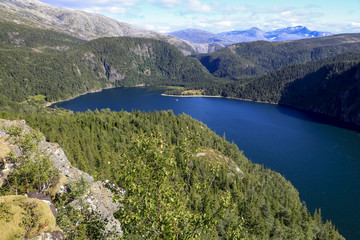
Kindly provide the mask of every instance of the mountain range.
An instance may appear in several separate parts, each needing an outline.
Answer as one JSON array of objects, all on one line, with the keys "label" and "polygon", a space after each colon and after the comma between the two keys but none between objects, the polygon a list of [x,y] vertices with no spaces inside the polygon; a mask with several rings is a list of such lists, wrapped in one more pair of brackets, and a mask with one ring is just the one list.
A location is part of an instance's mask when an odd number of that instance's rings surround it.
[{"label": "mountain range", "polygon": [[206,53],[214,51],[223,47],[223,45],[216,43],[211,43],[199,44],[186,41],[164,34],[139,28],[126,23],[117,21],[102,15],[75,10],[55,7],[41,2],[37,0],[7,0],[5,1],[0,1],[0,20],[4,20],[39,28],[55,30],[81,39],[88,40],[104,37],[119,37],[123,36],[149,38],[165,41],[175,46],[186,55],[197,53]]},{"label": "mountain range", "polygon": [[[66,239],[105,239],[106,225],[112,216],[121,223],[121,231],[126,239],[316,239],[344,239],[330,222],[323,223],[321,214],[317,211],[312,215],[300,199],[297,190],[280,174],[248,160],[237,147],[214,133],[203,124],[184,114],[176,115],[170,111],[146,113],[138,112],[113,112],[107,109],[78,113],[44,107],[46,103],[109,87],[124,86],[175,86],[175,89],[198,90],[206,94],[282,104],[334,117],[360,126],[360,34],[347,34],[316,38],[322,34],[308,33],[305,27],[283,30],[273,34],[284,37],[296,32],[309,38],[295,41],[274,42],[275,38],[269,40],[232,44],[222,36],[207,37],[203,32],[202,39],[213,39],[207,44],[195,43],[138,28],[95,14],[53,7],[35,0],[1,0],[0,8],[0,123],[7,119],[25,119],[32,128],[41,130],[49,141],[58,143],[64,150],[71,163],[92,175],[97,180],[109,179],[105,187],[116,195],[107,202],[103,189],[95,185],[97,192],[81,176],[74,176],[69,165],[63,164],[65,158],[58,148],[46,148],[42,135],[22,125],[1,125],[0,146],[0,170],[7,172],[4,186],[0,190],[0,195],[22,194],[37,191],[50,194],[48,186],[59,188],[63,194],[55,194],[57,221]],[[0,200],[0,230],[5,237],[3,229],[16,225],[22,228],[24,238],[29,239],[46,229],[48,222],[40,222],[35,204],[21,203],[23,214],[18,223],[14,224],[12,208],[14,201]],[[114,207],[104,214],[103,207],[93,206],[101,213],[90,212],[88,206],[95,202],[94,193],[104,202],[117,203],[118,211]],[[40,153],[52,153],[60,158],[64,177],[53,170],[47,158]],[[260,36],[262,31],[255,28],[246,33],[232,33],[249,38]],[[220,48],[225,40],[231,45],[211,53],[193,54]],[[19,144],[19,148],[10,153],[14,142]],[[85,204],[79,208],[71,203],[77,201]],[[20,236],[19,231],[14,233],[14,238]],[[11,143],[4,140],[11,135]],[[8,166],[16,167],[11,173]],[[73,176],[79,181],[70,182]]]},{"label": "mountain range", "polygon": [[283,41],[296,40],[308,38],[312,38],[329,36],[334,35],[330,32],[314,31],[310,31],[307,27],[303,26],[297,26],[295,27],[289,27],[266,32],[258,28],[254,27],[250,29],[246,30],[237,30],[219,33],[217,34],[197,29],[189,29],[168,33],[170,35],[188,41],[201,44],[208,43],[213,43],[215,42],[223,44],[225,46],[236,43],[243,42],[248,42],[261,40],[268,41]]},{"label": "mountain range", "polygon": [[102,15],[98,14],[75,10],[60,8],[49,5],[36,0],[8,0],[4,1],[0,1],[0,19],[26,25],[29,26],[55,30],[81,39],[88,40],[104,37],[118,37],[123,36],[149,38],[165,41],[175,46],[186,55],[201,53],[208,53],[213,52],[233,43],[253,41],[261,40],[276,41],[295,40],[305,38],[328,36],[333,34],[326,32],[311,31],[305,27],[300,26],[291,28],[280,29],[270,32],[265,32],[257,28],[253,28],[243,31],[237,31],[225,32],[217,34],[197,29],[188,29],[167,34],[163,34],[148,30],[136,27],[130,24],[118,21]]}]

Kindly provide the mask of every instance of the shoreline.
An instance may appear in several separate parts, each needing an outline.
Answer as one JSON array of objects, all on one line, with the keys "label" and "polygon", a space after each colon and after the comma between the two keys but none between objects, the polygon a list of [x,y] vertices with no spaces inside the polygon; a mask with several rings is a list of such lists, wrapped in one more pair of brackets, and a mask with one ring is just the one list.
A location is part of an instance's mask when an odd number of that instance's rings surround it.
[{"label": "shoreline", "polygon": [[[214,96],[210,95],[173,95],[162,93],[161,96],[171,97],[186,98],[204,97],[207,98],[218,98],[231,99],[241,101],[251,102],[267,104],[278,105],[278,103],[272,102],[258,101],[254,101],[249,99],[245,99],[233,97],[226,97],[218,95]],[[100,92],[104,90],[116,88],[121,88],[123,87],[112,86],[111,87],[107,87],[99,89],[93,90],[88,91],[84,93],[78,94],[75,96],[60,100],[52,102],[50,102],[44,105],[44,107],[49,107],[57,103],[59,103],[71,100],[84,95],[92,93]],[[138,84],[140,85],[132,86],[135,87],[150,87],[143,84]]]},{"label": "shoreline", "polygon": [[115,88],[117,87],[105,87],[107,88],[103,88],[95,90],[91,90],[84,93],[79,94],[75,96],[65,99],[52,102],[50,102],[44,105],[45,107],[49,107],[53,105],[54,104],[67,101],[74,99],[80,96],[87,95],[85,94],[100,92],[107,89]]},{"label": "shoreline", "polygon": [[[52,102],[50,102],[44,105],[44,107],[49,107],[53,105],[54,104],[71,100],[84,95],[92,93],[100,92],[104,90],[116,88],[123,88],[120,86],[109,86],[111,87],[100,88],[102,89],[91,90],[84,93],[79,94],[75,96],[65,99]],[[140,84],[135,86],[133,87],[146,87],[146,85],[144,84]]]},{"label": "shoreline", "polygon": [[233,97],[226,97],[218,95],[217,96],[207,95],[177,95],[161,94],[162,96],[173,97],[185,98],[189,97],[190,98],[197,97],[214,98],[219,98],[230,99],[242,101],[251,102],[267,104],[278,105],[278,103],[272,102],[258,101],[254,101],[249,99],[245,99]]}]

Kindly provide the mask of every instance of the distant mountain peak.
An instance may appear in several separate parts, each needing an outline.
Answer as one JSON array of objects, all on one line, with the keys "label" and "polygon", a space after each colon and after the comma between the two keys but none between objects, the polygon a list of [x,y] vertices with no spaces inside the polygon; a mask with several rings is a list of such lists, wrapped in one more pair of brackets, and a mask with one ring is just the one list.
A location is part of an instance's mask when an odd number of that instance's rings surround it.
[{"label": "distant mountain peak", "polygon": [[216,34],[202,30],[190,28],[183,30],[170,33],[168,34],[191,42],[200,43],[211,43],[216,42],[221,43],[224,45],[229,45],[234,43],[256,41],[260,40],[271,41],[282,41],[297,40],[307,38],[311,38],[329,36],[333,33],[326,32],[322,32],[309,30],[306,26],[298,25],[298,26],[282,28],[267,32],[265,32],[257,27],[253,27],[247,30],[234,30],[220,33]]},{"label": "distant mountain peak", "polygon": [[222,44],[223,46],[232,44],[232,42],[225,38],[221,36],[204,30],[191,28],[187,29],[168,33],[168,35],[170,35],[187,41],[199,44],[210,43],[210,44],[215,43]]},{"label": "distant mountain peak", "polygon": [[256,27],[253,27],[249,30],[253,30],[262,31],[262,30]]}]

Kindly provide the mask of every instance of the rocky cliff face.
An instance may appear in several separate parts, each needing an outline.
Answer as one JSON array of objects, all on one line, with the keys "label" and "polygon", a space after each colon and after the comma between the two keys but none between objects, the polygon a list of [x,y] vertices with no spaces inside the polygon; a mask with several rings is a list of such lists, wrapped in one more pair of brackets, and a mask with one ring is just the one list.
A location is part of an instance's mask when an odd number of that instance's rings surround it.
[{"label": "rocky cliff face", "polygon": [[[82,178],[88,187],[86,192],[83,195],[69,203],[72,206],[76,209],[95,212],[99,215],[102,220],[106,222],[106,230],[111,231],[119,236],[123,234],[118,220],[114,218],[113,213],[119,209],[120,205],[113,202],[114,194],[106,187],[109,183],[94,181],[94,178],[88,174],[72,166],[61,148],[55,143],[48,143],[43,136],[37,146],[39,152],[49,159],[59,173],[59,181],[48,189],[47,193],[53,195],[60,194],[67,191],[74,191],[68,186]],[[26,133],[31,131],[31,128],[27,126],[24,120],[18,121],[0,120],[0,156],[1,160],[0,169],[0,187],[6,182],[9,174],[17,167],[17,163],[10,160],[6,157],[11,151],[16,157],[20,157],[23,153],[23,150],[19,143],[14,142],[10,137],[9,129],[16,127],[17,129],[21,129],[21,134]],[[52,235],[43,231],[38,234],[42,236]],[[84,209],[84,201],[86,204],[87,209]],[[58,238],[50,238],[53,239],[63,239],[60,237]],[[28,194],[31,198],[34,194]],[[47,200],[51,200],[49,196]],[[49,201],[46,202],[51,205]],[[49,208],[48,211],[52,212]]]},{"label": "rocky cliff face", "polygon": [[199,47],[203,51],[207,50],[210,51],[217,49],[208,45],[196,44],[181,40],[175,37],[139,28],[126,23],[120,22],[102,15],[80,11],[73,10],[54,7],[50,5],[42,3],[37,0],[6,0],[4,1],[0,1],[0,19],[14,22],[36,27],[55,30],[83,39],[88,40],[104,37],[116,37],[123,36],[136,37],[151,38],[165,41],[175,46],[179,49],[186,55],[188,55],[196,52]]}]

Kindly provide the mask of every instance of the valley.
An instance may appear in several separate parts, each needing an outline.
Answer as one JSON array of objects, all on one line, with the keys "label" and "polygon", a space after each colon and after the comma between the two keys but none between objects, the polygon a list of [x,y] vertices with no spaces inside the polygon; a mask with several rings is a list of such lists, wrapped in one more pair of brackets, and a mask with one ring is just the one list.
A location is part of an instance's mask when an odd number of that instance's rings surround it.
[{"label": "valley", "polygon": [[[72,195],[75,182],[63,182],[64,193],[59,192],[51,195],[49,186],[56,185],[60,177],[45,157],[35,162],[32,151],[42,144],[41,133],[53,144],[59,144],[72,165],[85,172],[88,177],[107,186],[117,204],[110,215],[121,223],[121,230],[115,231],[125,239],[316,239],[356,239],[356,215],[342,221],[343,216],[331,208],[340,208],[332,200],[344,195],[337,187],[333,195],[324,182],[340,178],[345,181],[342,186],[359,178],[345,178],[350,165],[357,160],[358,138],[357,130],[360,124],[360,33],[336,34],[312,31],[302,26],[280,29],[265,33],[256,28],[245,31],[226,32],[216,35],[191,29],[186,34],[197,39],[183,39],[135,27],[95,13],[59,8],[34,0],[9,0],[0,2],[0,122],[4,122],[1,145],[20,144],[18,154],[6,153],[2,158],[1,171],[11,171],[1,175],[0,197],[29,193],[35,191],[50,195],[58,209],[63,209],[56,222],[67,239],[109,239],[112,232],[104,229],[106,221],[91,210],[80,213],[69,203],[82,201],[88,191],[85,185]],[[172,98],[153,93],[151,87],[159,87],[169,95],[217,96],[273,104],[268,105],[217,98]],[[16,120],[25,119],[27,124],[40,133],[19,131],[28,128],[23,121],[21,126],[10,127],[5,119]],[[0,221],[7,222],[10,205],[1,202],[1,207],[8,215],[1,215]],[[310,161],[320,174],[305,168],[299,173],[299,167]],[[88,100],[79,103],[80,111],[66,105],[84,98]],[[316,181],[303,187],[300,174]],[[358,188],[349,183],[347,200],[357,194],[351,191]],[[356,206],[345,202],[337,204],[355,212]],[[35,237],[38,232],[22,229],[23,235]],[[229,105],[232,110],[209,116],[204,113],[228,109]],[[340,135],[349,140],[345,143],[336,142],[333,137]],[[49,164],[50,173],[39,171],[43,163]],[[265,150],[270,148],[275,153],[269,162]],[[62,109],[49,104],[80,96],[58,104]],[[337,126],[350,126],[343,130],[331,126],[335,121]],[[331,174],[342,167],[341,176]],[[308,149],[308,144],[320,142],[314,148]],[[43,188],[39,179],[44,177],[46,183]],[[323,156],[321,152],[328,152],[333,158]],[[308,155],[301,157],[298,147]],[[309,197],[312,193],[318,197],[315,201]],[[32,172],[39,172],[39,178],[33,177]],[[300,193],[287,179],[300,188]],[[274,116],[272,121],[262,114]],[[283,142],[274,141],[281,138],[288,139]],[[293,109],[305,110],[309,113],[299,112]],[[8,169],[8,165],[22,167]],[[72,175],[67,173],[65,177],[72,179]],[[333,153],[337,147],[344,149]],[[289,126],[282,130],[288,121]],[[137,86],[148,88],[130,88]]]}]

